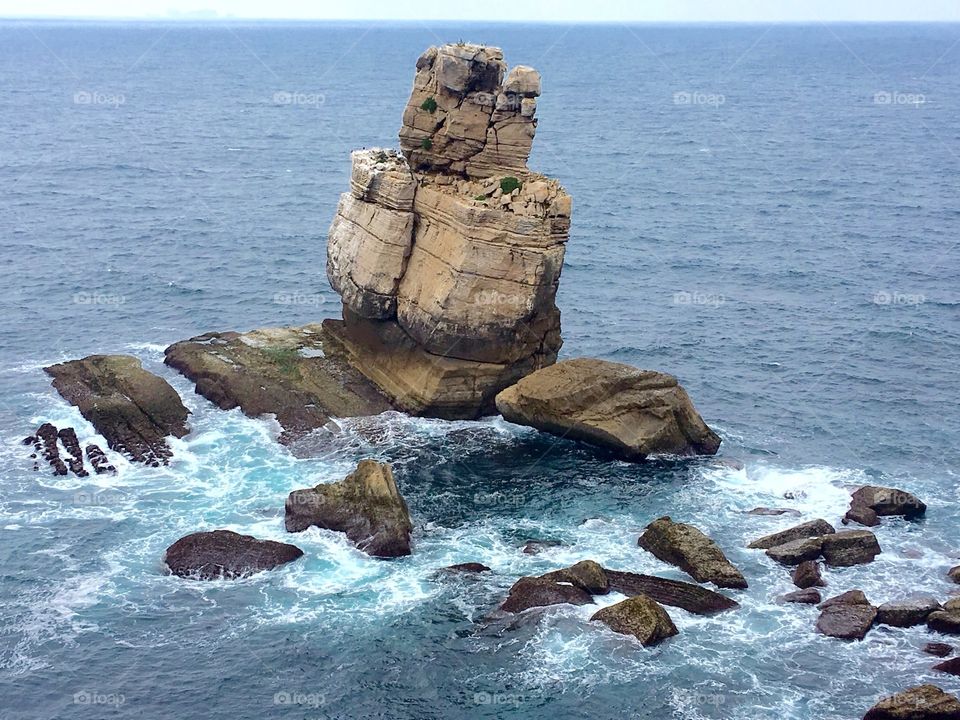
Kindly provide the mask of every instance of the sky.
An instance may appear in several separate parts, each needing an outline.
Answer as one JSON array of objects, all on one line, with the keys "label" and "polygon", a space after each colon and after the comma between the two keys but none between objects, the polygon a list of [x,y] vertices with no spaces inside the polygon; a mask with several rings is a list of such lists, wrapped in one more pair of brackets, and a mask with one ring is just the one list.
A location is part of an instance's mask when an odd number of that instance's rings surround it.
[{"label": "sky", "polygon": [[49,17],[213,19],[218,18],[256,19],[401,20],[605,22],[806,22],[881,21],[960,21],[960,0],[484,0],[235,0],[121,0],[0,0],[0,17]]}]

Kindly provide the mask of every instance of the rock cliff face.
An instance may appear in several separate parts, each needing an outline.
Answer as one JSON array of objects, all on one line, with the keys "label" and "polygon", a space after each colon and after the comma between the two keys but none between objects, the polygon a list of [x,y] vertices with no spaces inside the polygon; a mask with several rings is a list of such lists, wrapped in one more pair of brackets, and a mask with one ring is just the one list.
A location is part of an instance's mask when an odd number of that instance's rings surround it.
[{"label": "rock cliff face", "polygon": [[343,321],[326,321],[325,330],[341,344],[352,364],[382,389],[399,408],[412,413],[469,419],[494,411],[494,395],[532,371],[554,363],[561,344],[559,312],[555,300],[570,223],[571,200],[556,181],[529,171],[526,166],[536,127],[535,112],[541,79],[535,70],[518,65],[508,75],[500,49],[460,44],[429,49],[418,61],[413,91],[404,112],[400,138],[402,153],[376,149],[353,152],[350,191],[342,196],[328,238],[327,276],[343,303]]}]

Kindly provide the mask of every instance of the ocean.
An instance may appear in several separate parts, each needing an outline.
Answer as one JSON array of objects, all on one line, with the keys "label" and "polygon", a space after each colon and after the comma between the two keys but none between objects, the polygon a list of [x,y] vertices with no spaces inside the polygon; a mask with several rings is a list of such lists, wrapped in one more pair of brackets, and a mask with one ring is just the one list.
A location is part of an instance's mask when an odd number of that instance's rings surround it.
[{"label": "ocean", "polygon": [[[828,595],[860,587],[876,605],[920,591],[944,599],[957,589],[944,574],[960,561],[960,374],[960,27],[953,25],[543,25],[0,22],[0,258],[5,279],[0,295],[0,718],[84,718],[644,718],[857,719],[882,696],[927,681],[957,693],[960,679],[931,671],[927,629],[876,626],[863,642],[848,643],[815,634],[816,609],[777,602],[792,586],[787,572],[745,543],[800,520],[744,515],[755,506],[787,507],[838,524],[853,486],[869,482],[912,490],[930,506],[922,522],[886,519],[876,531],[884,552],[870,565],[827,571]],[[575,203],[560,293],[565,357],[595,356],[676,374],[723,443],[719,457],[627,464],[496,418],[458,423],[389,415],[343,422],[345,433],[316,457],[296,458],[276,442],[276,424],[218,410],[161,361],[166,344],[205,332],[307,323],[339,315],[339,302],[325,279],[325,238],[339,194],[348,188],[350,149],[394,145],[417,57],[427,46],[461,40],[501,46],[509,64],[531,64],[544,75],[531,168],[560,179]],[[695,524],[716,539],[750,581],[739,610],[705,618],[670,609],[681,634],[650,650],[587,622],[595,607],[562,606],[504,621],[493,612],[515,579],[590,558],[616,569],[690,579],[635,546],[643,526],[663,514]],[[42,366],[99,352],[133,354],[178,389],[193,415],[169,467],[149,468],[118,460],[119,475],[76,478],[35,471],[20,440],[44,421],[76,427],[82,442],[97,434],[52,388]],[[291,538],[283,529],[283,502],[290,490],[342,478],[364,456],[391,462],[414,519],[414,555],[393,562],[367,558],[338,535],[314,528]],[[183,534],[216,527],[297,543],[307,557],[281,569],[233,582],[186,581],[164,573],[162,551]],[[487,563],[494,573],[450,579],[436,570],[465,561]],[[559,541],[536,556],[519,552],[524,541]]]}]

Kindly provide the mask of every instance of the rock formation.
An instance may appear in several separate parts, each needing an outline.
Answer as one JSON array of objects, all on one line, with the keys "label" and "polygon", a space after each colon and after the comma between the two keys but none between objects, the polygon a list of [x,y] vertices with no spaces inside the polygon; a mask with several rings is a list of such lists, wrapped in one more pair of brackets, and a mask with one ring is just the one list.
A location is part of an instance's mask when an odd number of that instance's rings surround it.
[{"label": "rock formation", "polygon": [[586,358],[580,358],[562,362],[529,375],[496,397],[497,408],[507,420],[612,450],[626,460],[641,460],[651,453],[680,454],[715,454],[721,439],[704,423],[687,394],[674,377],[660,372],[639,369],[623,364]]},{"label": "rock formation", "polygon": [[611,590],[628,596],[647,595],[661,604],[680,608],[694,614],[707,615],[739,607],[738,603],[724,595],[695,584],[653,576],[606,569],[606,573]]},{"label": "rock formation", "polygon": [[819,604],[822,598],[820,593],[815,587],[811,587],[791,592],[784,595],[780,598],[782,602],[788,603],[805,604]]},{"label": "rock formation", "polygon": [[341,197],[328,237],[326,276],[343,301],[343,321],[326,320],[325,330],[339,342],[353,366],[380,387],[397,408],[413,413],[451,418],[471,418],[493,412],[495,394],[532,371],[554,362],[561,343],[559,313],[554,302],[570,223],[571,200],[557,182],[526,169],[536,125],[535,112],[541,81],[536,71],[518,65],[508,75],[500,49],[462,44],[429,49],[418,61],[412,94],[405,110],[400,135],[401,153],[376,149],[353,152],[350,191]]},{"label": "rock formation", "polygon": [[877,623],[899,627],[909,627],[924,624],[928,616],[933,612],[941,609],[939,602],[930,597],[915,597],[904,600],[888,602],[878,606]]},{"label": "rock formation", "polygon": [[792,580],[795,585],[802,589],[825,586],[826,584],[822,577],[820,564],[813,560],[808,560],[800,563],[795,569],[792,574]]},{"label": "rock formation", "polygon": [[534,607],[540,607],[567,603],[577,605],[591,604],[593,602],[591,594],[580,587],[550,579],[542,577],[521,577],[511,588],[507,598],[499,608],[505,612],[518,613]]},{"label": "rock formation", "polygon": [[864,530],[850,530],[827,535],[822,538],[823,542],[822,551],[827,564],[833,567],[845,567],[872,562],[876,555],[880,554],[881,548],[876,537],[872,532]]},{"label": "rock formation", "polygon": [[873,625],[877,615],[877,609],[871,605],[862,591],[854,590],[842,594],[829,599],[818,606],[822,613],[816,623],[816,628],[821,634],[831,637],[852,640],[862,640]]},{"label": "rock formation", "polygon": [[285,527],[290,532],[301,532],[312,526],[342,532],[361,550],[374,557],[395,557],[409,555],[412,526],[407,505],[400,493],[389,465],[370,460],[362,460],[355,471],[341,481],[292,492],[288,496],[285,507]]},{"label": "rock formation", "polygon": [[908,519],[915,519],[923,516],[926,511],[926,505],[913,494],[899,489],[875,486],[863,486],[853,493],[851,501],[851,508],[859,506],[865,507],[872,511],[878,516],[901,516]]},{"label": "rock formation", "polygon": [[635,636],[643,646],[652,646],[669,637],[677,635],[678,631],[668,613],[655,601],[646,595],[640,594],[613,605],[601,609],[591,617],[591,621],[598,621],[605,624],[616,633]]},{"label": "rock formation", "polygon": [[881,700],[865,714],[863,720],[960,720],[960,701],[954,696],[931,684],[927,684],[910,688]]},{"label": "rock formation", "polygon": [[193,533],[178,540],[166,550],[164,561],[174,575],[206,580],[221,579],[233,579],[288,563],[304,555],[303,551],[291,544],[263,540],[226,530]]},{"label": "rock formation", "polygon": [[817,537],[827,534],[832,534],[836,531],[830,524],[820,518],[813,521],[801,524],[760,538],[750,543],[747,548],[756,549],[768,549],[801,539]]},{"label": "rock formation", "polygon": [[638,545],[665,562],[675,565],[689,574],[699,582],[712,582],[720,587],[742,589],[747,587],[747,581],[739,570],[731,564],[717,544],[693,525],[674,522],[668,517],[663,517],[652,522],[638,540]]},{"label": "rock formation", "polygon": [[77,406],[81,413],[106,439],[110,448],[138,461],[155,466],[167,463],[172,454],[166,440],[167,436],[182,437],[187,434],[187,410],[176,391],[163,379],[143,369],[138,358],[125,355],[94,355],[83,359],[57,364],[44,369],[53,379],[53,386],[69,402]]}]

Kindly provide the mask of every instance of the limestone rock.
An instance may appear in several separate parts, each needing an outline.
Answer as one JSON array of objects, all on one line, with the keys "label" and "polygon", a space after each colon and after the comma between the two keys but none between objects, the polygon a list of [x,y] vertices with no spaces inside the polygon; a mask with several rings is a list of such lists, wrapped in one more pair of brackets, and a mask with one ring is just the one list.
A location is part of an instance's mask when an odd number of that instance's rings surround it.
[{"label": "limestone rock", "polygon": [[792,579],[794,584],[799,588],[804,589],[814,587],[824,587],[826,584],[822,577],[820,564],[813,560],[808,560],[800,563],[792,573]]},{"label": "limestone rock", "polygon": [[885,603],[878,607],[877,623],[899,627],[910,627],[923,624],[926,620],[930,613],[940,609],[940,605],[934,598],[926,597],[917,597],[905,600]]},{"label": "limestone rock", "polygon": [[357,469],[343,480],[335,483],[318,485],[314,488],[294,491],[287,498],[285,509],[285,527],[290,532],[300,532],[311,526],[342,532],[361,550],[374,557],[396,557],[410,554],[410,538],[412,527],[406,503],[400,494],[389,465],[370,460],[363,460],[358,464]]},{"label": "limestone rock", "polygon": [[197,392],[224,410],[238,407],[249,417],[274,415],[282,427],[281,442],[290,443],[310,431],[326,424],[331,417],[347,417],[376,414],[391,409],[391,404],[375,385],[354,369],[328,340],[320,324],[294,328],[267,328],[244,333],[210,333],[174,344],[166,349],[165,362],[195,382]]},{"label": "limestone rock", "polygon": [[927,684],[910,688],[881,700],[865,714],[863,720],[960,720],[960,700],[934,685]]},{"label": "limestone rock", "polygon": [[914,495],[900,489],[875,486],[865,486],[858,489],[852,496],[852,504],[862,504],[874,511],[879,516],[891,516],[898,515],[910,519],[924,516],[927,506]]},{"label": "limestone rock", "polygon": [[609,580],[611,590],[630,596],[644,594],[664,605],[674,606],[698,615],[710,615],[723,611],[739,607],[738,603],[724,595],[695,584],[653,576],[606,569],[606,574]]},{"label": "limestone rock", "polygon": [[188,433],[187,418],[189,413],[176,392],[165,380],[143,369],[138,358],[126,355],[95,355],[82,359],[58,364],[45,368],[45,372],[53,377],[53,386],[69,402],[78,407],[79,411],[106,439],[110,448],[135,460],[154,466],[167,463],[173,454],[165,438],[169,436],[182,437]]},{"label": "limestone rock", "polygon": [[815,560],[821,555],[823,544],[823,537],[810,537],[799,539],[768,549],[765,554],[772,559],[784,565],[798,565],[804,562]]},{"label": "limestone rock", "polygon": [[852,530],[824,536],[822,549],[823,555],[828,565],[835,567],[843,567],[872,562],[876,555],[880,554],[881,549],[876,537],[872,532],[864,530]]},{"label": "limestone rock", "polygon": [[192,533],[180,539],[166,549],[164,561],[173,574],[183,577],[193,577],[204,580],[233,579],[286,564],[304,555],[303,551],[293,545],[274,541],[263,540],[226,530]]},{"label": "limestone rock", "polygon": [[589,592],[579,587],[569,584],[538,577],[523,577],[512,586],[508,597],[501,606],[501,610],[513,613],[518,613],[533,607],[546,606],[567,603],[578,605],[592,604],[593,600]]},{"label": "limestone rock", "polygon": [[689,574],[699,582],[712,582],[720,587],[731,588],[747,588],[747,582],[741,572],[731,564],[722,551],[712,540],[692,525],[674,522],[668,517],[663,517],[652,522],[638,540],[638,545],[664,561],[677,566]]},{"label": "limestone rock", "polygon": [[762,537],[750,543],[747,548],[756,549],[767,549],[782,545],[800,539],[818,537],[828,534],[835,533],[835,529],[824,520],[818,519],[813,521],[801,524],[779,532]]},{"label": "limestone rock", "polygon": [[624,364],[582,358],[562,362],[534,372],[496,396],[497,408],[508,421],[531,426],[544,431],[608,448],[627,460],[641,460],[651,453],[694,454],[715,454],[721,439],[703,422],[687,394],[672,376],[653,371],[640,370]]},{"label": "limestone rock", "polygon": [[667,638],[678,634],[678,630],[665,610],[652,598],[641,594],[600,610],[591,617],[591,621],[603,622],[615,632],[636,637],[643,646],[652,646]]}]

